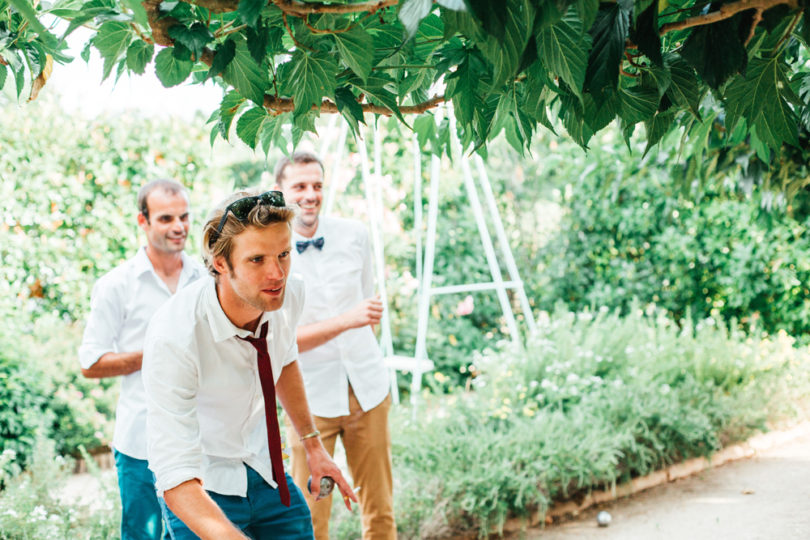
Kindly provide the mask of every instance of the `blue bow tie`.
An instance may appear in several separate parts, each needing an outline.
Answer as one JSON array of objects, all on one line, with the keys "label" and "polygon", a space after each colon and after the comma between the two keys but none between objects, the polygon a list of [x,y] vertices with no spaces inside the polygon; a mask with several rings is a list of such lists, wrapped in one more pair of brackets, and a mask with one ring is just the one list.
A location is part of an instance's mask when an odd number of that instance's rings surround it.
[{"label": "blue bow tie", "polygon": [[319,250],[323,249],[324,241],[324,237],[319,237],[314,239],[303,241],[296,241],[296,247],[298,254],[302,253],[311,245],[312,245]]}]

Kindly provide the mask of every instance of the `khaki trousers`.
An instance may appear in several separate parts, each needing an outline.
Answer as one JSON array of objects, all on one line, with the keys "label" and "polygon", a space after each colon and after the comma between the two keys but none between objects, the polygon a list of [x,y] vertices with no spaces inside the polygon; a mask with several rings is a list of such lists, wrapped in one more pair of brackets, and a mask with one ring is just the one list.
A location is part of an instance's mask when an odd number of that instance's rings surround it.
[{"label": "khaki trousers", "polygon": [[[396,529],[393,510],[393,487],[391,457],[391,444],[388,417],[391,401],[390,396],[377,406],[366,412],[362,410],[350,386],[349,389],[350,415],[332,418],[314,417],[316,428],[321,432],[320,437],[328,453],[333,456],[338,435],[346,451],[347,462],[354,486],[363,488],[357,492],[362,516],[362,539],[367,540],[396,540]],[[316,502],[305,486],[310,473],[307,463],[305,450],[291,424],[288,420],[288,440],[291,445],[291,466],[293,479],[303,492],[311,511],[314,531],[316,540],[329,540],[328,526],[332,505],[332,496]],[[334,493],[340,495],[336,487]]]}]

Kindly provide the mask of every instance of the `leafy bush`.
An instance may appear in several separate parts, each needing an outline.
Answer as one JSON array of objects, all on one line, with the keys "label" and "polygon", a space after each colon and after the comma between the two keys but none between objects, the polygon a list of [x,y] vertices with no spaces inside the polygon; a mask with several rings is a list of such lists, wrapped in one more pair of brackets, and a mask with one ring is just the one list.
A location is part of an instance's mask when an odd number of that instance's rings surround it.
[{"label": "leafy bush", "polygon": [[85,379],[81,374],[75,353],[81,338],[80,327],[49,315],[27,324],[11,317],[6,319],[11,326],[4,328],[5,333],[0,338],[0,400],[4,405],[0,414],[0,452],[8,452],[2,466],[5,473],[14,474],[30,465],[37,437],[53,439],[56,450],[61,454],[78,456],[80,447],[95,448],[103,447],[111,440],[114,412],[118,391],[117,381],[110,379],[97,381]]},{"label": "leafy bush", "polygon": [[[416,412],[404,407],[394,409],[393,420],[396,513],[401,538],[437,538],[474,533],[482,536],[502,525],[508,516],[523,514],[649,472],[691,457],[704,456],[802,411],[810,392],[810,350],[794,348],[793,340],[782,333],[773,338],[753,339],[712,319],[678,326],[660,310],[645,314],[634,307],[626,318],[605,309],[595,314],[559,311],[545,321],[523,351],[507,345],[479,356],[475,361],[480,370],[471,391],[444,396],[429,396]],[[354,535],[342,524],[336,526],[348,539]]]},{"label": "leafy bush", "polygon": [[[101,487],[100,491],[94,492],[91,506],[72,500],[66,500],[64,490],[72,465],[71,460],[56,454],[53,441],[40,437],[37,441],[29,470],[25,473],[12,477],[4,477],[2,471],[6,469],[0,466],[0,479],[6,483],[6,487],[0,494],[0,540],[36,539],[49,540],[60,540],[68,538],[79,538],[91,540],[111,540],[119,538],[120,518],[120,507],[117,489],[112,477],[103,480],[96,469],[93,471]],[[7,454],[0,455],[0,464]]]},{"label": "leafy bush", "polygon": [[542,268],[534,287],[541,306],[548,309],[560,300],[574,310],[603,306],[626,309],[636,300],[662,306],[677,320],[689,313],[698,320],[713,315],[730,324],[735,321],[773,333],[783,330],[794,336],[804,336],[810,328],[810,290],[806,285],[810,277],[810,238],[806,232],[806,223],[779,210],[765,211],[757,200],[722,197],[710,192],[696,203],[671,192],[671,186],[660,178],[661,171],[641,170],[631,179],[614,185],[606,191],[600,174],[594,174],[569,191],[570,195],[563,203],[570,209],[563,219],[558,235],[541,251]]}]

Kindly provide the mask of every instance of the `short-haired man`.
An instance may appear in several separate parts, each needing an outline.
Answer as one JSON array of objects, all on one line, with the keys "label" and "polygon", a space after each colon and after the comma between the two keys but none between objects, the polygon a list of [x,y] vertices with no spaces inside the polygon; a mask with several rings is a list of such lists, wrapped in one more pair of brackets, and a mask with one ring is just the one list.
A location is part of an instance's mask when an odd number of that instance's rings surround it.
[{"label": "short-haired man", "polygon": [[291,227],[294,209],[286,206],[281,192],[268,192],[258,195],[241,192],[229,197],[208,216],[203,235],[203,256],[211,277],[205,278],[175,296],[158,311],[148,329],[144,355],[144,380],[147,394],[149,466],[154,473],[167,527],[174,539],[295,539],[312,537],[311,517],[302,494],[284,471],[276,407],[276,396],[293,422],[304,448],[315,487],[325,475],[336,480],[348,508],[356,497],[321,443],[308,407],[298,364],[295,327],[303,305],[303,287],[299,281],[289,280]]},{"label": "short-haired man", "polygon": [[122,506],[121,539],[160,539],[162,534],[161,512],[156,495],[152,473],[148,470],[146,458],[146,403],[141,371],[143,342],[148,323],[155,311],[179,289],[191,283],[203,274],[203,268],[183,253],[189,227],[188,197],[184,187],[175,181],[160,179],[144,184],[138,195],[138,225],[146,233],[147,244],[131,258],[99,279],[93,288],[90,313],[79,352],[79,358],[84,376],[91,378],[122,376],[121,389],[117,408],[113,446]]},{"label": "short-haired man", "polygon": [[[395,539],[396,531],[393,509],[393,488],[388,413],[390,408],[389,375],[372,328],[380,320],[383,308],[379,298],[375,296],[369,239],[365,226],[358,221],[319,216],[322,201],[323,167],[319,159],[311,153],[294,153],[290,159],[284,158],[276,167],[276,182],[289,202],[298,204],[300,211],[294,223],[293,271],[303,277],[306,290],[306,300],[297,335],[301,359],[301,369],[317,427],[328,451],[333,454],[337,438],[341,437],[354,484],[363,489],[358,491],[362,513],[363,539]],[[317,501],[308,495],[316,539],[327,540],[331,500]],[[303,448],[293,441],[292,460],[293,477],[301,486],[306,482],[307,470]]]}]

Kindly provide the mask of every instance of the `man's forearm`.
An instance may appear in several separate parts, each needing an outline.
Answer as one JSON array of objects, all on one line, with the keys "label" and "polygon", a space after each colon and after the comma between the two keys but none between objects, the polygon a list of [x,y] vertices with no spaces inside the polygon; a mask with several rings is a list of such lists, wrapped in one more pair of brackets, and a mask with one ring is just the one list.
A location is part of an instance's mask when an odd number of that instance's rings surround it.
[{"label": "man's forearm", "polygon": [[276,385],[276,391],[278,398],[300,437],[315,430],[314,422],[309,408],[302,376],[297,361],[284,366]]},{"label": "man's forearm", "polygon": [[134,351],[136,352],[114,353],[106,353],[99,358],[97,362],[90,367],[82,370],[82,374],[88,378],[104,378],[131,374],[141,369],[142,365],[142,351]]},{"label": "man's forearm", "polygon": [[297,330],[297,341],[299,352],[304,352],[315,348],[333,339],[350,328],[347,323],[346,318],[342,315],[307,325],[299,326]]},{"label": "man's forearm", "polygon": [[197,478],[185,482],[165,492],[164,499],[167,505],[176,516],[193,532],[202,540],[216,540],[221,539],[232,540],[245,540],[247,537],[233,525],[219,507],[204,490],[201,483]]}]

